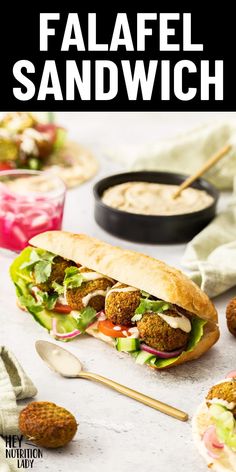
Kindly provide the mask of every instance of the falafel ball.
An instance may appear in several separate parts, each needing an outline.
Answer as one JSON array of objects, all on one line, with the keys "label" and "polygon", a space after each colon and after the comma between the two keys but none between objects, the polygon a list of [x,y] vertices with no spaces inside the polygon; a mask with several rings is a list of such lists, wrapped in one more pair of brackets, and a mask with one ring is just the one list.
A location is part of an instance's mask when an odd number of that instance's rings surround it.
[{"label": "falafel ball", "polygon": [[[132,323],[131,319],[134,315],[136,309],[140,303],[141,294],[140,290],[131,288],[134,290],[126,291],[119,291],[115,292],[107,293],[105,304],[105,310],[107,318],[111,320],[115,324],[120,324],[126,326],[130,326]],[[129,287],[124,284],[118,283],[112,287],[112,290],[118,289],[118,290]]]},{"label": "falafel ball", "polygon": [[[189,333],[187,333],[178,328],[173,328],[156,313],[145,313],[140,321],[137,322],[137,326],[140,334],[140,339],[144,341],[147,345],[161,351],[171,351],[183,348],[185,347],[188,341],[189,337]],[[178,315],[174,312],[169,311],[164,312],[170,316],[177,317]]]},{"label": "falafel ball", "polygon": [[232,409],[230,407],[230,409],[235,417],[236,417],[236,379],[231,379],[233,380],[223,382],[214,386],[210,389],[206,398],[207,405],[209,408],[211,404],[211,400],[216,399],[222,400],[235,405]]},{"label": "falafel ball", "polygon": [[228,304],[226,310],[226,318],[228,330],[229,330],[231,334],[233,334],[236,338],[236,298],[233,298]]},{"label": "falafel ball", "polygon": [[40,290],[50,292],[48,291],[53,290],[52,285],[53,281],[59,284],[62,284],[64,279],[65,274],[65,270],[69,267],[74,266],[76,266],[76,263],[72,261],[68,260],[65,259],[59,256],[56,256],[53,260],[52,268],[51,273],[49,277],[46,282],[39,284],[37,284],[37,286]]},{"label": "falafel ball", "polygon": [[[96,310],[97,312],[103,310],[105,305],[105,298],[107,289],[114,285],[114,281],[104,276],[104,277],[89,281],[86,281],[82,283],[81,287],[71,289],[67,289],[66,294],[66,299],[69,306],[74,310],[81,310],[87,306],[90,306]],[[86,304],[83,302],[83,298],[88,295],[92,294],[97,291],[104,292],[100,294],[95,294],[90,298]],[[80,273],[89,273],[94,271],[83,267],[80,269]]]}]

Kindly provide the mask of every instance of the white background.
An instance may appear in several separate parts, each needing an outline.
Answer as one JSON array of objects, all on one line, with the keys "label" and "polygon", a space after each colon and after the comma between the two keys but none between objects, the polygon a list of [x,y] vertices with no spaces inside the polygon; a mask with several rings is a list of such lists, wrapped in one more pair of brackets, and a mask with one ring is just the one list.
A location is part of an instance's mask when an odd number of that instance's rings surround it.
[{"label": "white background", "polygon": [[[80,423],[78,433],[68,448],[52,451],[44,451],[44,459],[35,461],[33,470],[45,472],[58,472],[66,470],[73,472],[94,472],[100,470],[118,472],[186,472],[202,472],[208,469],[195,449],[191,435],[191,417],[196,407],[202,400],[209,386],[236,367],[236,340],[227,332],[225,320],[225,309],[227,301],[236,294],[236,289],[231,291],[215,300],[219,312],[221,333],[221,340],[203,358],[185,365],[162,372],[156,372],[143,366],[137,366],[129,356],[117,352],[101,342],[91,338],[81,338],[66,344],[66,348],[77,354],[87,369],[104,375],[182,409],[189,413],[190,419],[188,423],[182,423],[96,384],[83,380],[66,380],[49,371],[36,354],[34,344],[37,339],[49,340],[49,336],[45,330],[34,322],[30,315],[20,311],[15,305],[14,290],[8,276],[8,268],[11,258],[0,256],[1,260],[0,314],[1,320],[0,343],[8,346],[16,355],[38,388],[38,400],[54,401],[72,411]],[[186,113],[58,113],[57,121],[68,128],[71,137],[91,148],[101,163],[99,175],[95,179],[68,193],[65,211],[64,229],[86,233],[125,247],[139,250],[179,267],[184,250],[184,245],[162,246],[139,245],[116,239],[99,228],[94,221],[92,188],[93,183],[100,177],[123,169],[105,157],[105,150],[110,149],[117,151],[121,146],[133,152],[148,144],[157,142],[159,138],[175,135],[203,122],[235,118],[236,114]]]}]

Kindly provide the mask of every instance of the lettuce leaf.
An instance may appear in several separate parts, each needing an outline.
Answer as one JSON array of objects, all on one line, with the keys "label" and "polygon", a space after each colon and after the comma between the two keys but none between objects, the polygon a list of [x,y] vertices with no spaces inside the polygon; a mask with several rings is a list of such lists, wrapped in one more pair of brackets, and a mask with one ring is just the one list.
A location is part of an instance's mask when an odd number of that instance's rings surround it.
[{"label": "lettuce leaf", "polygon": [[170,309],[171,305],[171,304],[168,303],[160,300],[151,300],[147,298],[141,298],[140,303],[136,310],[135,309],[135,314],[132,318],[132,322],[138,321],[141,319],[143,314],[147,312],[157,312],[161,313],[166,310]]},{"label": "lettuce leaf", "polygon": [[30,294],[24,281],[22,279],[17,282],[19,283],[15,283],[16,291],[17,296],[21,306],[23,306],[32,314],[40,312],[42,309],[41,303],[40,303]]},{"label": "lettuce leaf", "polygon": [[52,288],[59,294],[57,295],[64,295],[64,286],[54,281],[52,284]]},{"label": "lettuce leaf", "polygon": [[28,269],[32,269],[35,263],[39,261],[40,261],[40,257],[36,249],[32,249],[29,256],[29,260],[28,260],[24,262],[20,265],[20,268],[23,269],[27,268]]},{"label": "lettuce leaf", "polygon": [[34,272],[35,279],[36,283],[43,283],[47,281],[50,276],[52,268],[53,261],[56,256],[52,253],[45,251],[41,249],[32,249],[31,247],[31,251],[29,256],[29,260],[22,263],[19,269],[24,269],[30,272]]},{"label": "lettuce leaf", "polygon": [[[17,296],[21,305],[25,307],[38,323],[50,332],[52,329],[52,321],[56,318],[57,332],[65,334],[77,329],[84,332],[89,325],[96,319],[96,311],[91,307],[84,308],[81,312],[73,311],[69,314],[63,315],[51,311],[54,307],[59,295],[65,290],[62,285],[54,283],[54,293],[48,293],[37,289],[37,299],[32,293],[32,289],[35,284],[34,277],[32,273],[32,269],[37,264],[41,262],[45,254],[31,247],[27,247],[22,252],[12,263],[10,269],[10,274],[15,286]],[[77,286],[80,282],[80,278],[78,278],[78,271],[76,267],[73,267],[74,271],[67,273],[67,281]],[[48,259],[52,256],[52,262],[55,255],[51,254]]]},{"label": "lettuce leaf", "polygon": [[52,263],[48,261],[41,261],[37,263],[36,263],[34,268],[34,272],[36,283],[43,283],[47,281],[50,276],[52,269]]},{"label": "lettuce leaf", "polygon": [[67,132],[64,128],[58,127],[56,131],[56,138],[53,147],[53,151],[57,151],[64,147],[66,140],[67,136]]},{"label": "lettuce leaf", "polygon": [[24,263],[28,263],[30,260],[30,256],[32,251],[32,247],[26,247],[17,257],[13,262],[10,267],[10,274],[11,278],[14,283],[18,283],[19,279],[23,279],[26,283],[32,283],[33,281],[32,273],[24,266]]},{"label": "lettuce leaf", "polygon": [[86,280],[81,273],[80,273],[78,268],[74,266],[70,267],[65,270],[65,275],[63,283],[64,286],[69,289],[76,288],[80,287],[85,280]]},{"label": "lettuce leaf", "polygon": [[[173,358],[167,359],[156,358],[156,360],[154,364],[156,367],[161,368],[171,365],[174,361],[180,358],[183,354],[187,352],[191,352],[198,343],[202,337],[203,336],[204,326],[207,322],[207,321],[201,319],[196,317],[191,322],[192,326],[190,338],[187,347],[185,351],[178,356]],[[152,364],[153,366],[153,361]]]},{"label": "lettuce leaf", "polygon": [[76,317],[74,314],[74,318],[76,318],[77,323],[77,327],[80,331],[85,332],[85,331],[90,324],[96,319],[96,310],[93,308],[89,306],[87,306],[87,307],[80,311]]},{"label": "lettuce leaf", "polygon": [[222,406],[218,404],[212,404],[209,409],[210,416],[214,423],[216,427],[216,432],[218,439],[228,446],[236,453],[236,422],[234,418],[233,413]]},{"label": "lettuce leaf", "polygon": [[58,293],[50,293],[44,292],[40,290],[37,290],[37,296],[33,295],[32,290],[32,284],[27,284],[24,279],[19,278],[17,282],[14,282],[16,289],[17,296],[20,303],[20,305],[24,306],[31,314],[38,313],[44,309],[52,310],[56,303],[58,297]]},{"label": "lettuce leaf", "polygon": [[58,298],[58,294],[56,293],[50,293],[39,291],[37,293],[37,298],[38,300],[41,305],[42,306],[49,310],[51,310],[54,308]]}]

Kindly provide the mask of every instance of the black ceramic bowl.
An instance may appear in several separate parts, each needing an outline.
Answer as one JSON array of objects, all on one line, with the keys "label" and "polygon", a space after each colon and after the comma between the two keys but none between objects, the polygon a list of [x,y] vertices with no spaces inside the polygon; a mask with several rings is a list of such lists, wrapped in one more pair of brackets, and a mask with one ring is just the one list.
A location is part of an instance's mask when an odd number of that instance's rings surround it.
[{"label": "black ceramic bowl", "polygon": [[190,240],[208,224],[215,216],[219,193],[215,187],[203,179],[196,180],[191,186],[197,189],[204,190],[213,197],[214,200],[212,204],[206,208],[192,213],[166,216],[144,215],[131,213],[115,209],[107,205],[102,202],[102,196],[105,190],[112,186],[130,181],[142,181],[146,182],[179,185],[186,179],[186,175],[174,173],[153,171],[138,171],[112,175],[97,182],[94,187],[95,207],[95,219],[99,226],[108,232],[120,238],[135,242],[156,244],[157,243],[166,244],[186,242]]}]

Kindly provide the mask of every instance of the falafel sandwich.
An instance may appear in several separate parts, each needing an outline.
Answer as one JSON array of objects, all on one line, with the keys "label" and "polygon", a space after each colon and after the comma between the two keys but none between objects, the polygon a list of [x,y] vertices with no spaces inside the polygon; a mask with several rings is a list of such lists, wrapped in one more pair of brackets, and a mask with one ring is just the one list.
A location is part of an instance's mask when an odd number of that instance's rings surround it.
[{"label": "falafel sandwich", "polygon": [[207,462],[209,469],[221,472],[236,472],[236,370],[229,373],[225,379],[219,382],[210,389],[204,401],[198,409],[193,419],[193,434],[196,445],[200,453]]},{"label": "falafel sandwich", "polygon": [[34,171],[43,170],[51,171],[65,182],[67,187],[73,187],[78,185],[92,177],[97,172],[98,164],[91,152],[79,144],[67,138],[67,132],[64,128],[55,124],[53,113],[17,112],[12,112],[8,113],[0,113],[0,171],[5,171],[19,169],[26,169]]},{"label": "falafel sandwich", "polygon": [[181,272],[151,257],[131,251],[112,246],[88,236],[60,231],[51,231],[39,235],[30,240],[30,245],[13,262],[10,269],[11,277],[15,285],[19,306],[32,314],[35,320],[48,330],[55,339],[67,341],[86,333],[109,343],[118,350],[130,353],[139,364],[146,364],[159,369],[173,366],[199,357],[218,340],[219,334],[217,313],[214,306],[205,293]]}]

